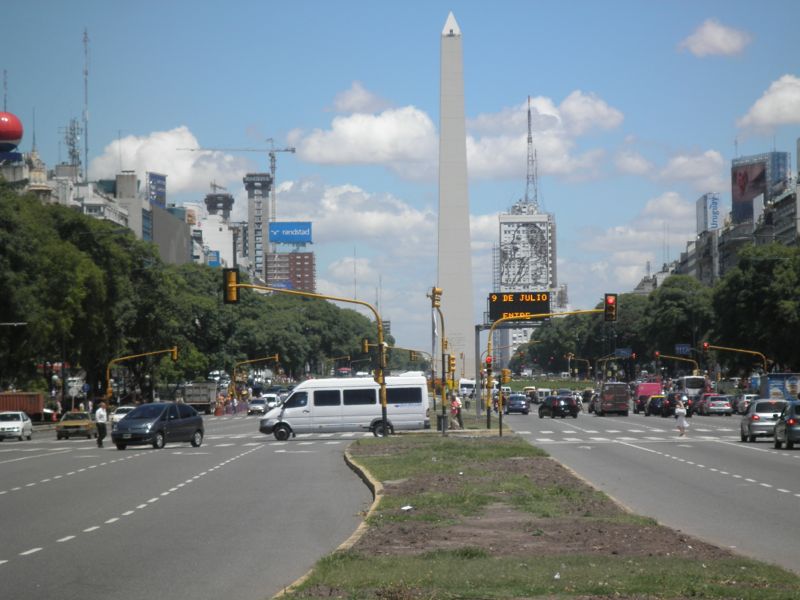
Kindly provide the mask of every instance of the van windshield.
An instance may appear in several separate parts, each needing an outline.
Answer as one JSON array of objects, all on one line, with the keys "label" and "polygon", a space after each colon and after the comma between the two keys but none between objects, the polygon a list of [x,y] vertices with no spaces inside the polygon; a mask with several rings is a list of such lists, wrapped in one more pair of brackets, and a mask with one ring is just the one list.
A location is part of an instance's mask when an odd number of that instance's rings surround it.
[{"label": "van windshield", "polygon": [[283,406],[285,408],[291,408],[302,407],[306,406],[308,401],[308,397],[307,393],[303,391],[293,393],[284,403]]}]

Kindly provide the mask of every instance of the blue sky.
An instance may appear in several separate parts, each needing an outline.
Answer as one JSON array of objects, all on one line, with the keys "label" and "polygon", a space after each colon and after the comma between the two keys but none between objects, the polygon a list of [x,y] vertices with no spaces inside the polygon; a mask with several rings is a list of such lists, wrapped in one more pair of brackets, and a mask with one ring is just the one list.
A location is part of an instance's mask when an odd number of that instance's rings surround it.
[{"label": "blue sky", "polygon": [[[592,308],[607,291],[629,292],[646,272],[677,256],[695,232],[694,201],[704,192],[720,192],[723,206],[730,204],[729,170],[732,157],[776,149],[791,152],[794,171],[800,130],[799,3],[793,0],[640,2],[402,2],[155,2],[33,1],[6,6],[5,48],[0,64],[8,76],[8,110],[21,117],[27,130],[20,149],[30,150],[34,108],[38,151],[50,166],[67,156],[58,131],[83,112],[83,29],[89,29],[90,176],[109,177],[119,168],[167,173],[169,201],[201,201],[212,180],[244,199],[241,178],[245,171],[268,170],[266,155],[255,153],[192,153],[175,150],[182,147],[265,147],[268,136],[280,147],[292,144],[297,154],[278,154],[278,219],[313,220],[319,291],[376,302],[377,298],[400,346],[427,348],[430,343],[430,314],[425,292],[435,283],[440,32],[451,9],[463,33],[476,321],[480,319],[491,284],[491,247],[498,235],[497,216],[525,193],[526,97],[532,97],[541,205],[557,217],[558,283],[567,285],[574,308]],[[243,217],[245,205],[239,201],[234,215]]]}]

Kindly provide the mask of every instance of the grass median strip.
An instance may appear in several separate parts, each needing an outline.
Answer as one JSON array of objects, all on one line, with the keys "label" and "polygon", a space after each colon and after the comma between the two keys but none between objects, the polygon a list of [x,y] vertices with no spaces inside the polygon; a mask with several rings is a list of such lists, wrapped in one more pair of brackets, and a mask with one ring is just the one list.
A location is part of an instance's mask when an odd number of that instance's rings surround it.
[{"label": "grass median strip", "polygon": [[369,517],[366,532],[351,548],[323,558],[304,582],[284,597],[294,599],[330,598],[400,600],[447,598],[665,598],[738,598],[758,600],[798,598],[800,578],[783,569],[739,557],[728,551],[659,525],[654,520],[629,513],[548,457],[546,453],[514,435],[497,436],[475,435],[466,432],[446,437],[435,434],[398,435],[383,439],[361,439],[350,445],[350,455],[383,485],[383,493],[376,511]]}]

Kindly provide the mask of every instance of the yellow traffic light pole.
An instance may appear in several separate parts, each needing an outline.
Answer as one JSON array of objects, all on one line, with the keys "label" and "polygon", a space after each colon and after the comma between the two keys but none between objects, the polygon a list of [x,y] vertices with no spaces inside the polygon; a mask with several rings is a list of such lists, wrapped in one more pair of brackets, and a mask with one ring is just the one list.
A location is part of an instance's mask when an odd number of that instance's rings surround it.
[{"label": "yellow traffic light pole", "polygon": [[694,373],[696,376],[699,372],[699,366],[697,362],[693,359],[663,354],[664,353],[659,353],[659,358],[665,358],[692,363],[694,366]]},{"label": "yellow traffic light pole", "polygon": [[143,353],[134,355],[130,355],[114,358],[108,364],[106,370],[106,379],[107,383],[106,396],[106,400],[110,400],[112,396],[113,392],[111,384],[110,372],[113,365],[124,361],[142,357],[170,353],[172,356],[172,360],[176,361],[178,357],[178,349],[176,345],[174,347],[167,349]]},{"label": "yellow traffic light pole", "polygon": [[760,357],[762,361],[765,375],[768,372],[767,357],[763,354],[759,352],[750,350],[734,348],[718,346],[712,345],[710,344],[706,347],[709,349],[742,353],[753,355]]},{"label": "yellow traffic light pole", "polygon": [[[345,355],[341,356],[333,357],[325,359],[325,362],[330,361],[331,363],[332,368],[335,367],[336,361],[341,360],[346,360],[349,362],[351,359],[350,355]],[[323,370],[324,368],[324,363],[323,365]]]},{"label": "yellow traffic light pole", "polygon": [[237,371],[238,367],[242,365],[268,361],[273,360],[277,362],[279,361],[279,355],[277,352],[276,354],[265,357],[254,359],[247,360],[238,362],[234,364],[233,373],[233,379],[232,383],[234,387],[234,393],[237,399],[240,400],[240,395],[237,390],[236,386],[237,376]]},{"label": "yellow traffic light pole", "polygon": [[[486,357],[492,356],[492,340],[495,328],[499,323],[514,321],[530,320],[542,318],[566,316],[580,314],[588,314],[605,313],[605,308],[599,309],[592,309],[562,312],[563,313],[546,313],[530,314],[518,316],[502,317],[494,321],[489,329],[487,344]],[[491,405],[491,400],[493,381],[490,374],[487,381],[486,407],[487,413],[487,429],[490,429]],[[502,436],[502,419],[501,417],[500,432]],[[499,411],[499,415],[502,415],[502,411]]]},{"label": "yellow traffic light pole", "polygon": [[238,289],[243,288],[313,298],[356,304],[368,308],[376,318],[377,332],[377,341],[379,356],[377,374],[374,378],[379,385],[379,393],[382,413],[383,431],[384,436],[389,434],[387,414],[387,401],[385,377],[384,371],[386,366],[386,346],[384,340],[383,323],[380,315],[376,308],[367,302],[352,299],[295,290],[250,284],[238,283],[238,275],[233,273],[226,269],[223,273],[224,289],[224,298],[227,303],[234,303],[238,301]]}]

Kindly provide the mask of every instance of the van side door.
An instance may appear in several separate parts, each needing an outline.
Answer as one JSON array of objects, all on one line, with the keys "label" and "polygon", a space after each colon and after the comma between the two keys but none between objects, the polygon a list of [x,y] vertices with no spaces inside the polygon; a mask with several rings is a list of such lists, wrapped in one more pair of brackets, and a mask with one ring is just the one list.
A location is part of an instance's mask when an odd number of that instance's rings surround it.
[{"label": "van side door", "polygon": [[315,389],[312,393],[312,422],[313,430],[318,432],[335,431],[342,419],[341,393],[339,389]]},{"label": "van side door", "polygon": [[313,431],[312,413],[312,409],[309,405],[308,393],[304,391],[298,391],[291,394],[284,403],[280,415],[280,420],[288,423],[295,433],[304,433]]}]

